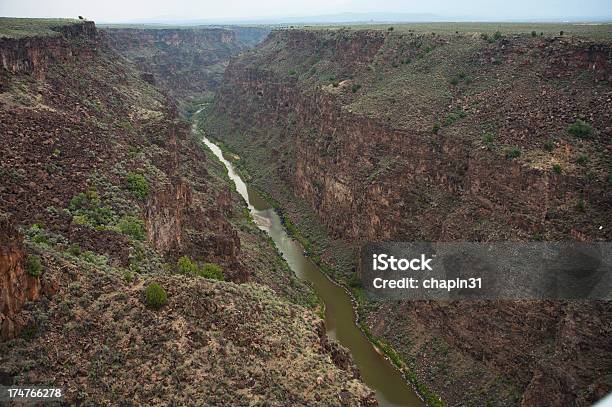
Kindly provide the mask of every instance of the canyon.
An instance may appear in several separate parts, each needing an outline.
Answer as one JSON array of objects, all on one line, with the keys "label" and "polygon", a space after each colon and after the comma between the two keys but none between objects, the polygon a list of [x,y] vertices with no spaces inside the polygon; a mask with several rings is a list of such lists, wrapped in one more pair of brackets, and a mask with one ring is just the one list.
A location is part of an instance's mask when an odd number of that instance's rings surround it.
[{"label": "canyon", "polygon": [[349,286],[358,302],[363,329],[388,351],[428,403],[437,404],[440,399],[450,405],[512,405],[537,406],[590,405],[610,391],[610,380],[605,361],[610,355],[611,310],[609,302],[472,301],[468,302],[378,302],[367,299],[360,286],[357,260],[360,246],[370,241],[499,241],[554,240],[609,241],[612,196],[610,192],[612,50],[608,26],[594,35],[572,36],[490,32],[438,32],[407,28],[324,29],[306,28],[273,31],[262,44],[231,61],[214,100],[199,119],[208,134],[236,155],[234,163],[247,181],[267,196],[284,216],[287,227],[331,277]]},{"label": "canyon", "polygon": [[[52,384],[66,388],[69,403],[237,405],[377,405],[376,394],[363,383],[373,372],[359,372],[348,350],[327,334],[321,315],[327,312],[311,285],[295,276],[277,242],[262,231],[236,189],[224,166],[202,142],[203,135],[216,141],[241,177],[274,208],[294,242],[288,245],[310,269],[317,266],[351,295],[342,316],[350,318],[355,304],[363,347],[375,344],[428,405],[588,406],[611,391],[609,367],[612,306],[607,301],[494,301],[444,302],[373,301],[360,286],[358,258],[361,246],[371,241],[498,241],[555,240],[610,241],[610,185],[612,117],[612,34],[607,26],[571,28],[571,35],[481,31],[422,26],[274,29],[263,27],[141,28],[97,25],[85,20],[0,19],[0,140],[3,159],[0,168],[0,384]],[[154,282],[165,289],[168,302],[157,310],[147,303],[147,290]],[[207,267],[222,270],[223,280],[199,277]]]},{"label": "canyon", "polygon": [[[86,20],[36,20],[0,18],[0,135],[2,158],[0,169],[0,385],[49,385],[64,388],[67,404],[225,405],[377,405],[372,391],[364,385],[346,350],[326,336],[317,310],[321,307],[311,288],[294,275],[265,234],[254,225],[245,204],[229,182],[225,168],[193,133],[191,123],[180,113],[190,95],[215,91],[219,69],[229,58],[253,43],[254,32],[210,29],[163,32],[156,46],[172,37],[171,45],[200,43],[203,38],[219,49],[195,49],[203,58],[190,60],[194,67],[207,60],[217,68],[190,78],[192,87],[179,94],[169,91],[179,80],[165,75],[172,61],[188,69],[190,54],[156,55],[154,64],[143,69],[142,61],[122,56],[113,46],[113,34],[125,40],[126,32],[107,33]],[[154,54],[147,41],[152,32],[145,31],[133,33],[133,42]]]}]

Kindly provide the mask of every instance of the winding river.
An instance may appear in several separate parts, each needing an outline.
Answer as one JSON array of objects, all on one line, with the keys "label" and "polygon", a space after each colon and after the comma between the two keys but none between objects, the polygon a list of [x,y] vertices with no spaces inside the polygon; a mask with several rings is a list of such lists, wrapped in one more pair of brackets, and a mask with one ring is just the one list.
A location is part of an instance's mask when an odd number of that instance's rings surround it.
[{"label": "winding river", "polygon": [[413,390],[404,380],[401,374],[372,344],[357,327],[351,299],[348,293],[341,287],[333,282],[304,254],[301,245],[287,234],[279,216],[270,205],[258,193],[243,182],[230,162],[226,160],[220,148],[205,137],[204,142],[227,168],[230,179],[235,183],[237,190],[245,200],[257,226],[269,234],[291,268],[298,277],[311,283],[319,297],[325,303],[325,321],[328,335],[350,350],[353,358],[360,371],[364,381],[375,393],[380,406],[386,407],[413,406],[424,406],[422,402]]}]

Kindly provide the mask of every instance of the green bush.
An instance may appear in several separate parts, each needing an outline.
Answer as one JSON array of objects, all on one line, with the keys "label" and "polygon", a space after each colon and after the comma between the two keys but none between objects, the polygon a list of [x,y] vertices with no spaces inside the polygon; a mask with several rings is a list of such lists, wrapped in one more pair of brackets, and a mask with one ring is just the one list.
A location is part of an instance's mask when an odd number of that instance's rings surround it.
[{"label": "green bush", "polygon": [[188,275],[193,274],[197,274],[199,270],[199,266],[188,257],[187,256],[183,256],[178,259],[178,260],[177,264],[179,273],[182,274]]},{"label": "green bush", "polygon": [[458,85],[459,81],[459,79],[455,77],[451,78],[449,82],[450,82],[450,84],[455,86]]},{"label": "green bush", "polygon": [[537,36],[537,32],[536,31],[532,31],[531,34],[532,37],[536,37]]},{"label": "green bush", "polygon": [[558,164],[553,164],[552,168],[555,173],[560,174],[562,171],[562,169],[560,165]]},{"label": "green bush", "polygon": [[389,26],[387,30],[389,31],[393,31],[394,29],[394,28],[392,25],[390,28]]},{"label": "green bush", "polygon": [[593,134],[593,130],[591,126],[587,123],[581,120],[577,120],[568,127],[568,132],[573,135],[580,138],[588,138]]},{"label": "green bush", "polygon": [[361,87],[361,85],[359,84],[356,84],[352,85],[351,89],[353,93],[356,93]]},{"label": "green bush", "polygon": [[493,134],[489,133],[485,133],[485,135],[483,137],[483,142],[487,144],[491,144],[494,140],[494,138]]},{"label": "green bush", "polygon": [[290,69],[288,73],[289,73],[289,75],[293,76],[297,74],[296,70],[292,69]]},{"label": "green bush", "polygon": [[577,158],[576,162],[581,165],[583,165],[587,164],[588,160],[588,156],[585,154],[580,154]]},{"label": "green bush", "polygon": [[155,310],[159,309],[166,304],[167,300],[167,294],[163,287],[162,287],[157,283],[152,283],[147,286],[145,293],[146,299],[146,303],[148,307]]},{"label": "green bush", "polygon": [[36,243],[41,244],[49,244],[49,240],[47,236],[44,234],[38,234],[34,236],[32,240]]},{"label": "green bush", "polygon": [[26,272],[30,275],[35,277],[40,276],[43,270],[43,268],[40,256],[36,255],[29,255],[26,259],[25,268],[26,266]]},{"label": "green bush", "polygon": [[202,277],[212,279],[224,281],[224,274],[220,266],[212,263],[205,263],[203,267],[199,270],[198,275]]},{"label": "green bush", "polygon": [[106,266],[108,263],[108,257],[104,255],[99,255],[94,252],[87,250],[82,253],[80,257],[84,261],[100,267]]},{"label": "green bush", "polygon": [[515,147],[508,149],[506,152],[506,158],[511,159],[517,158],[520,157],[521,153],[520,149],[519,149]]},{"label": "green bush", "polygon": [[118,225],[120,232],[133,238],[137,240],[144,240],[145,236],[144,231],[144,224],[142,220],[136,217],[127,215],[122,217]]},{"label": "green bush", "polygon": [[182,274],[189,275],[196,275],[201,277],[213,279],[218,280],[224,280],[224,274],[222,269],[219,265],[212,263],[205,263],[201,268],[197,263],[186,256],[183,256],[178,259],[178,272]]},{"label": "green bush", "polygon": [[73,222],[77,224],[86,225],[94,227],[107,225],[113,223],[114,215],[112,209],[106,206],[103,206],[98,193],[96,190],[89,190],[86,192],[82,192],[73,197],[69,204],[69,209],[73,216]]},{"label": "green bush", "polygon": [[79,245],[75,243],[72,243],[68,248],[68,253],[74,256],[79,256],[81,253],[81,249]]},{"label": "green bush", "polygon": [[553,150],[555,145],[553,141],[552,140],[548,140],[544,142],[544,146],[543,146],[545,150],[550,152],[551,151]]},{"label": "green bush", "polygon": [[432,132],[433,134],[437,134],[439,132],[440,128],[440,124],[438,123],[434,123],[433,127],[432,128]]},{"label": "green bush", "polygon": [[147,180],[142,174],[130,172],[126,176],[125,180],[129,190],[138,198],[143,199],[147,197],[149,193],[149,185]]}]

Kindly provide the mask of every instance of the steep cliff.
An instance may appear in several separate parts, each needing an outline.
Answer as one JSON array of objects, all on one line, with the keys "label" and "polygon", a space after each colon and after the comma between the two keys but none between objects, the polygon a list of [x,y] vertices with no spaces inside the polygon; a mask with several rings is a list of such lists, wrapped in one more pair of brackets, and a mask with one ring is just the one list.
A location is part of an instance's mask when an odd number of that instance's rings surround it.
[{"label": "steep cliff", "polygon": [[[230,62],[215,102],[203,120],[208,132],[241,156],[238,164],[255,185],[270,195],[309,241],[314,257],[332,266],[335,278],[354,283],[356,249],[367,240],[464,240],[477,241],[546,239],[610,240],[612,214],[610,193],[612,48],[608,35],[605,39],[554,38],[541,36],[464,33],[448,34],[371,30],[274,30],[263,44]],[[588,405],[611,389],[602,356],[611,354],[605,338],[612,332],[610,304],[472,303],[447,304],[400,303],[396,304],[367,303],[362,308],[367,329],[395,348],[419,380],[452,404],[542,405],[552,400],[554,405]]]},{"label": "steep cliff", "polygon": [[[256,403],[313,405],[318,400],[328,405],[374,405],[371,391],[361,383],[351,364],[335,362],[344,351],[319,335],[321,322],[314,312],[316,301],[311,290],[290,273],[288,266],[247,216],[245,204],[230,186],[223,165],[192,135],[190,125],[179,116],[175,103],[144,78],[141,72],[115,52],[90,22],[71,22],[65,29],[52,22],[0,19],[0,33],[16,31],[6,26],[25,27],[31,34],[3,38],[0,43],[2,59],[0,97],[0,211],[11,214],[11,225],[0,217],[0,320],[4,342],[0,344],[0,378],[2,384],[57,385],[65,390],[68,403],[122,404],[128,401],[151,405],[219,403],[248,406]],[[165,304],[152,303],[147,291],[156,282],[167,292]],[[302,388],[316,388],[318,392],[303,392]]]},{"label": "steep cliff", "polygon": [[152,81],[177,99],[200,100],[211,96],[222,81],[224,71],[231,57],[235,56],[259,42],[266,36],[269,30],[255,27],[234,27],[232,28],[188,28],[166,29],[112,28],[104,29],[110,45],[122,55],[136,64],[139,69],[148,74],[145,79]]}]

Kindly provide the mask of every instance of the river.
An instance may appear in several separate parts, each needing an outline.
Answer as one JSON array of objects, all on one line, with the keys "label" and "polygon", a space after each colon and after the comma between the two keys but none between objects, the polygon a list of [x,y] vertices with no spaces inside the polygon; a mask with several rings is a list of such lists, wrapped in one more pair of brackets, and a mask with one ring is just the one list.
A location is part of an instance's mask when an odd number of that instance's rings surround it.
[{"label": "river", "polygon": [[420,406],[424,405],[414,391],[404,380],[401,374],[372,344],[363,334],[357,326],[350,296],[343,288],[333,282],[304,254],[301,245],[287,234],[279,216],[267,201],[262,198],[256,191],[245,184],[229,161],[225,159],[220,148],[205,137],[204,142],[227,168],[230,179],[235,183],[237,191],[245,200],[257,226],[268,233],[297,277],[311,282],[319,298],[325,303],[325,319],[327,334],[348,348],[366,384],[375,391],[377,399],[381,407]]}]

